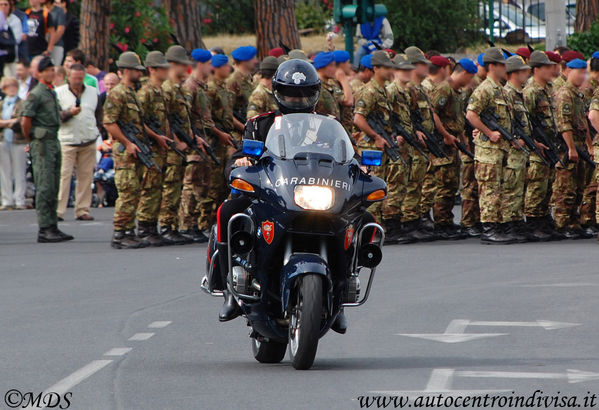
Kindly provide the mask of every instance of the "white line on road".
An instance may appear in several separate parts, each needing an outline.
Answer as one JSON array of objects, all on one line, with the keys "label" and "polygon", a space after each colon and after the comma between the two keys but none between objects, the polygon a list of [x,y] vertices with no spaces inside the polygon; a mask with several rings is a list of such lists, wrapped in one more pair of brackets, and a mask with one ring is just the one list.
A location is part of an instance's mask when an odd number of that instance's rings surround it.
[{"label": "white line on road", "polygon": [[173,322],[171,321],[155,321],[148,325],[148,328],[164,328]]},{"label": "white line on road", "polygon": [[576,383],[599,379],[599,373],[590,372],[572,369],[568,369],[566,373],[531,372],[490,371],[456,371],[455,375],[462,377],[483,378],[503,378],[526,379],[567,379],[569,383]]},{"label": "white line on road", "polygon": [[546,330],[552,330],[570,327],[578,326],[581,324],[579,323],[557,322],[545,320],[539,320],[531,322],[525,322],[503,321],[472,321],[468,324],[471,326],[485,326],[508,327],[542,327]]},{"label": "white line on road", "polygon": [[[112,360],[94,360],[85,366],[79,369],[49,388],[45,390],[41,397],[43,397],[46,393],[53,392],[57,393],[62,396],[75,386],[112,362]],[[34,406],[35,407],[30,406],[26,408],[35,408],[40,409],[40,407]]]},{"label": "white line on road", "polygon": [[595,286],[599,286],[599,283],[590,283],[578,282],[576,283],[563,283],[541,284],[530,284],[520,285],[523,287],[582,287]]},{"label": "white line on road", "polygon": [[472,333],[470,334],[464,333],[466,328],[471,322],[467,319],[455,319],[450,322],[443,334],[396,334],[396,335],[429,340],[446,343],[456,343],[491,337],[494,337],[503,335],[507,335],[507,333]]},{"label": "white line on road", "polygon": [[147,340],[152,337],[155,333],[137,333],[128,339],[130,341],[143,341]]},{"label": "white line on road", "polygon": [[133,348],[126,347],[122,347],[120,348],[113,348],[108,351],[105,354],[104,352],[104,356],[121,356],[131,351],[132,349]]}]

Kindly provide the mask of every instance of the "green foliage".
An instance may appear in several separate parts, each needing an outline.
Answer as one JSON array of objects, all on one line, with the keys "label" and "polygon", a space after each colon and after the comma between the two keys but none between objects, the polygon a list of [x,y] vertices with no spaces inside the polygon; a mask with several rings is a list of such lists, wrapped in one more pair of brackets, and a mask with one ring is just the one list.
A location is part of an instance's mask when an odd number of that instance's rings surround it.
[{"label": "green foliage", "polygon": [[233,1],[213,0],[206,0],[201,2],[205,7],[206,10],[203,15],[202,24],[202,33],[205,35],[212,35],[220,33],[240,34],[241,33],[250,33],[255,31],[254,10],[254,0],[237,0]]},{"label": "green foliage", "polygon": [[332,18],[332,14],[333,0],[301,0],[296,3],[295,13],[299,29],[314,29],[320,32],[324,31],[326,21]]},{"label": "green foliage", "polygon": [[[152,50],[165,51],[173,42],[168,34],[173,31],[164,7],[158,6],[151,0],[112,0],[113,10],[110,17],[110,44],[126,51],[135,51],[143,60],[148,52]],[[115,61],[118,57],[119,51],[113,46],[110,51],[110,55]]]},{"label": "green foliage", "polygon": [[403,49],[411,45],[416,45],[424,50],[434,49],[443,52],[453,52],[458,48],[469,44],[480,39],[481,35],[479,29],[478,0],[387,0],[381,2],[386,5],[388,12],[388,18],[394,33],[396,48]]},{"label": "green foliage", "polygon": [[593,52],[599,49],[599,21],[592,22],[591,28],[587,31],[580,33],[575,33],[568,37],[567,42],[567,46],[572,49],[576,50],[582,53],[587,57],[593,54]]}]

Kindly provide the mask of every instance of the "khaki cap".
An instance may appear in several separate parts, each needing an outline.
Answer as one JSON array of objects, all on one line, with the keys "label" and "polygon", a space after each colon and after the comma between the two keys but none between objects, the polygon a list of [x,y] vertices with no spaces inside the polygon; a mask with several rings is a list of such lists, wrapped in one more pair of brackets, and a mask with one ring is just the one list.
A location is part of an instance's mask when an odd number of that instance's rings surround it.
[{"label": "khaki cap", "polygon": [[483,63],[494,63],[505,64],[506,62],[503,52],[498,48],[496,47],[492,47],[487,49],[484,53],[483,59]]},{"label": "khaki cap", "polygon": [[554,65],[557,63],[552,61],[551,61],[545,52],[538,50],[531,52],[531,54],[528,64],[532,67],[537,67],[545,65]]},{"label": "khaki cap", "polygon": [[152,51],[147,54],[144,63],[146,67],[161,68],[166,68],[171,67],[163,53],[159,51]]},{"label": "khaki cap", "polygon": [[273,71],[277,69],[279,65],[279,61],[276,57],[268,56],[263,59],[263,60],[260,65],[260,70],[269,70]]},{"label": "khaki cap", "polygon": [[422,50],[415,46],[411,46],[405,49],[405,53],[410,63],[413,64],[421,63],[430,64],[430,61],[427,59]]},{"label": "khaki cap", "polygon": [[373,51],[372,56],[371,63],[373,67],[378,66],[383,66],[391,68],[398,68],[396,64],[391,60],[387,52],[383,50],[378,50],[374,52]]},{"label": "khaki cap", "polygon": [[194,64],[188,59],[186,50],[182,46],[178,45],[174,45],[169,47],[165,55],[168,62],[173,62],[186,65],[190,65]]},{"label": "khaki cap", "polygon": [[399,70],[411,70],[415,69],[415,66],[411,64],[406,54],[398,54],[394,57],[393,61]]},{"label": "khaki cap", "polygon": [[506,68],[508,73],[521,70],[530,69],[531,67],[525,63],[522,57],[518,55],[514,55],[514,56],[509,57],[506,62]]},{"label": "khaki cap", "polygon": [[118,68],[129,69],[133,69],[141,71],[145,70],[145,67],[142,65],[140,57],[136,53],[131,51],[126,52],[122,53],[116,63]]}]

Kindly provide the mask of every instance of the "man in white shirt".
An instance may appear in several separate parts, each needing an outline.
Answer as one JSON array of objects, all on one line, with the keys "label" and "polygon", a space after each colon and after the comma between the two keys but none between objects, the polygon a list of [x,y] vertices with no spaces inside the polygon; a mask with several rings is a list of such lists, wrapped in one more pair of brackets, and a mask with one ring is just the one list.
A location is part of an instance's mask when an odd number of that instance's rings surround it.
[{"label": "man in white shirt", "polygon": [[18,82],[18,96],[21,100],[25,100],[30,89],[32,78],[29,68],[29,63],[25,61],[19,61],[16,66],[16,75]]},{"label": "man in white shirt", "polygon": [[64,218],[68,202],[72,175],[76,164],[76,193],[75,216],[77,220],[94,220],[89,213],[92,196],[92,183],[95,164],[96,139],[99,135],[98,124],[102,124],[101,106],[98,102],[97,90],[93,87],[84,85],[85,69],[82,64],[72,64],[68,76],[68,83],[55,89],[60,108],[61,124],[58,135],[61,145],[62,156],[61,179],[57,212],[59,220]]}]

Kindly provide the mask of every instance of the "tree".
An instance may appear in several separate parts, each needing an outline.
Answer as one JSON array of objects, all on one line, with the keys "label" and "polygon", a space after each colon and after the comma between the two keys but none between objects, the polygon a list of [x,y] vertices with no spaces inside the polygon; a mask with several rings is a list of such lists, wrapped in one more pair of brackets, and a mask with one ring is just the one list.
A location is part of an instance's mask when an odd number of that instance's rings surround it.
[{"label": "tree", "polygon": [[591,25],[595,20],[597,16],[599,8],[599,0],[578,0],[576,4],[576,12],[575,31],[579,33],[585,32],[591,28]]},{"label": "tree", "polygon": [[107,70],[109,63],[109,45],[110,33],[109,29],[112,0],[83,0],[81,6],[80,18],[81,24],[81,47],[87,56],[94,56],[97,65],[102,69]]},{"label": "tree", "polygon": [[177,37],[182,46],[189,51],[198,48],[205,48],[201,34],[201,6],[199,0],[165,0],[164,3],[169,15]]},{"label": "tree", "polygon": [[258,48],[260,59],[267,55],[269,50],[276,47],[280,47],[279,43],[282,43],[292,49],[301,47],[295,14],[295,0],[255,0],[255,17]]}]

